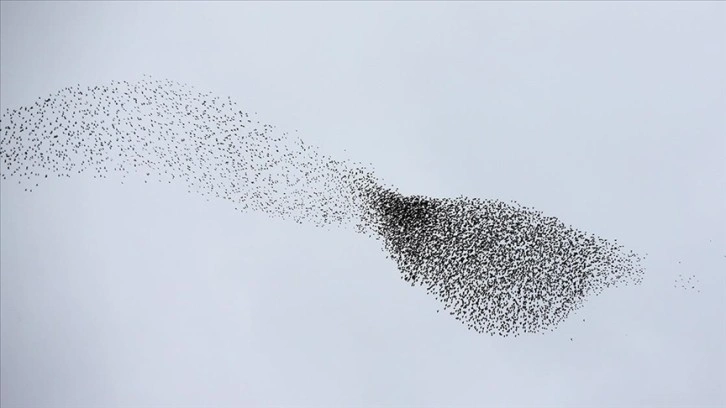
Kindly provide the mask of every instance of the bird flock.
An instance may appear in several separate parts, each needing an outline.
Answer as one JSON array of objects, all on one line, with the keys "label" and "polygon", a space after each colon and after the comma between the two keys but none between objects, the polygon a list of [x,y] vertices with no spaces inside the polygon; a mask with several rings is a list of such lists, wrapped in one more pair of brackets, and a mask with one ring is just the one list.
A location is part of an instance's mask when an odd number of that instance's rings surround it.
[{"label": "bird flock", "polygon": [[529,207],[493,199],[443,198],[401,195],[396,188],[385,185],[373,171],[358,163],[327,157],[300,139],[260,121],[257,116],[241,109],[230,97],[221,97],[172,80],[146,77],[135,81],[118,81],[89,87],[73,86],[41,98],[31,105],[6,110],[0,119],[0,171],[3,182],[16,181],[32,192],[42,180],[88,173],[99,178],[138,175],[150,181],[184,184],[190,192],[229,201],[240,211],[254,211],[315,226],[349,226],[382,242],[382,249],[397,265],[403,280],[426,291],[441,302],[445,310],[476,332],[505,336],[551,331],[589,297],[611,286],[642,282],[641,257],[616,243],[576,229]]}]

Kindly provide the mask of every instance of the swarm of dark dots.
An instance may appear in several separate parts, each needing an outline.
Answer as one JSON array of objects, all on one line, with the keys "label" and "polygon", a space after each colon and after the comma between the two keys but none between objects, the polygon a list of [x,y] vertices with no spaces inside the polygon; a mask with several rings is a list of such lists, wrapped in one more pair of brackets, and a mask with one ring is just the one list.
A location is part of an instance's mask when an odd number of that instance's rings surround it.
[{"label": "swarm of dark dots", "polygon": [[0,119],[0,168],[3,180],[14,179],[31,191],[43,179],[88,173],[96,177],[141,175],[148,181],[183,183],[191,192],[232,202],[237,210],[263,212],[272,216],[320,226],[348,226],[382,241],[384,250],[397,264],[403,279],[413,285],[421,286],[442,302],[443,308],[474,331],[503,335],[549,331],[583,304],[584,300],[610,286],[642,280],[639,256],[616,244],[572,228],[533,209],[496,200],[405,196],[384,185],[366,166],[321,155],[317,149],[240,109],[233,100],[205,93],[175,81],[145,78],[135,81],[123,81],[90,87],[70,86],[26,106],[6,111]]},{"label": "swarm of dark dots", "polygon": [[500,201],[463,198],[437,199],[419,196],[403,196],[392,190],[374,186],[368,196],[366,220],[373,230],[383,238],[385,248],[398,265],[406,281],[422,287],[442,301],[447,310],[473,330],[503,335],[540,332],[546,329],[552,329],[572,312],[580,307],[585,299],[619,283],[641,283],[643,270],[639,267],[640,257],[608,241],[569,227],[553,217],[547,217],[533,209]]}]

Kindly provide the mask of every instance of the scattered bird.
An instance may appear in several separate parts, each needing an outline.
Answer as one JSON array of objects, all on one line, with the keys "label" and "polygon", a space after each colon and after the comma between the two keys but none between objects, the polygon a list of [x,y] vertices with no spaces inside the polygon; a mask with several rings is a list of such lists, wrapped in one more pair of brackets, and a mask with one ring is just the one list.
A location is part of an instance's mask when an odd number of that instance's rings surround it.
[{"label": "scattered bird", "polygon": [[324,156],[315,148],[240,109],[230,98],[218,97],[178,82],[146,76],[139,81],[119,81],[83,88],[79,85],[64,88],[35,104],[7,110],[0,119],[0,165],[3,180],[15,179],[30,186],[40,179],[90,173],[101,179],[113,174],[125,177],[134,174],[148,181],[183,183],[189,192],[232,202],[237,210],[263,212],[271,216],[322,227],[352,227],[358,232],[381,241],[383,251],[395,262],[405,283],[421,287],[441,302],[448,312],[473,331],[504,336],[551,331],[588,298],[616,285],[642,282],[641,258],[617,243],[585,233],[519,203],[477,198],[436,198],[420,195],[406,196],[384,183],[367,166]]},{"label": "scattered bird", "polygon": [[690,291],[693,290],[700,294],[700,288],[697,287],[701,285],[695,274],[690,275],[686,276],[682,274],[679,274],[675,281],[674,288],[679,288]]}]

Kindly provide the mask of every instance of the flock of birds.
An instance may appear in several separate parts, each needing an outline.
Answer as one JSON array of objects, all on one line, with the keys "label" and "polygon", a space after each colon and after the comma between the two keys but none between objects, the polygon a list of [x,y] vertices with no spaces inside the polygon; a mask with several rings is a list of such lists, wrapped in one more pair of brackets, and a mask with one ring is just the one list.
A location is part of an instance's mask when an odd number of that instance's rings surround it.
[{"label": "flock of birds", "polygon": [[180,182],[192,192],[233,202],[240,211],[254,211],[318,226],[350,226],[382,241],[384,251],[396,262],[403,279],[413,285],[420,285],[443,303],[444,309],[475,331],[506,336],[551,331],[590,296],[617,284],[640,283],[643,275],[639,256],[612,242],[580,231],[534,209],[497,200],[405,196],[384,185],[373,172],[362,165],[323,156],[317,149],[243,111],[229,98],[222,98],[171,80],[158,80],[147,76],[137,81],[118,81],[91,87],[67,87],[28,106],[5,111],[0,119],[0,165],[2,180],[16,179],[30,191],[43,179],[89,173],[97,177],[140,175],[163,182]]},{"label": "flock of birds", "polygon": [[367,220],[377,234],[383,238],[385,247],[403,274],[403,279],[414,285],[420,285],[443,302],[445,309],[473,330],[500,335],[541,332],[546,329],[553,329],[573,311],[581,307],[586,298],[614,285],[642,282],[643,273],[639,256],[632,252],[624,251],[623,247],[567,226],[553,217],[546,217],[541,212],[515,203],[467,198],[445,199],[400,195],[395,191],[376,186],[369,196]]}]

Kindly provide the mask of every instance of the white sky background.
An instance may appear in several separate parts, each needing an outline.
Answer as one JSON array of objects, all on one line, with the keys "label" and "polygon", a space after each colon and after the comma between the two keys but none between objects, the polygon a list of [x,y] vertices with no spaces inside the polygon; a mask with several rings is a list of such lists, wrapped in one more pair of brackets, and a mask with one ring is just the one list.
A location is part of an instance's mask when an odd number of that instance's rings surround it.
[{"label": "white sky background", "polygon": [[[326,3],[75,3],[1,3],[1,110],[28,104],[63,87],[135,79],[144,74],[177,80],[233,99],[268,122],[293,131],[334,157],[371,163],[379,176],[405,193],[445,197],[466,196],[520,201],[584,230],[615,240],[647,256],[644,285],[605,291],[550,334],[502,338],[476,334],[447,315],[434,312],[440,305],[421,288],[407,287],[375,241],[349,231],[321,229],[234,211],[233,206],[187,194],[183,186],[95,180],[90,176],[47,182],[29,194],[14,182],[2,182],[0,258],[2,407],[267,406],[719,406],[726,404],[726,165],[726,3]],[[700,293],[672,287],[679,273],[697,276]]]}]

